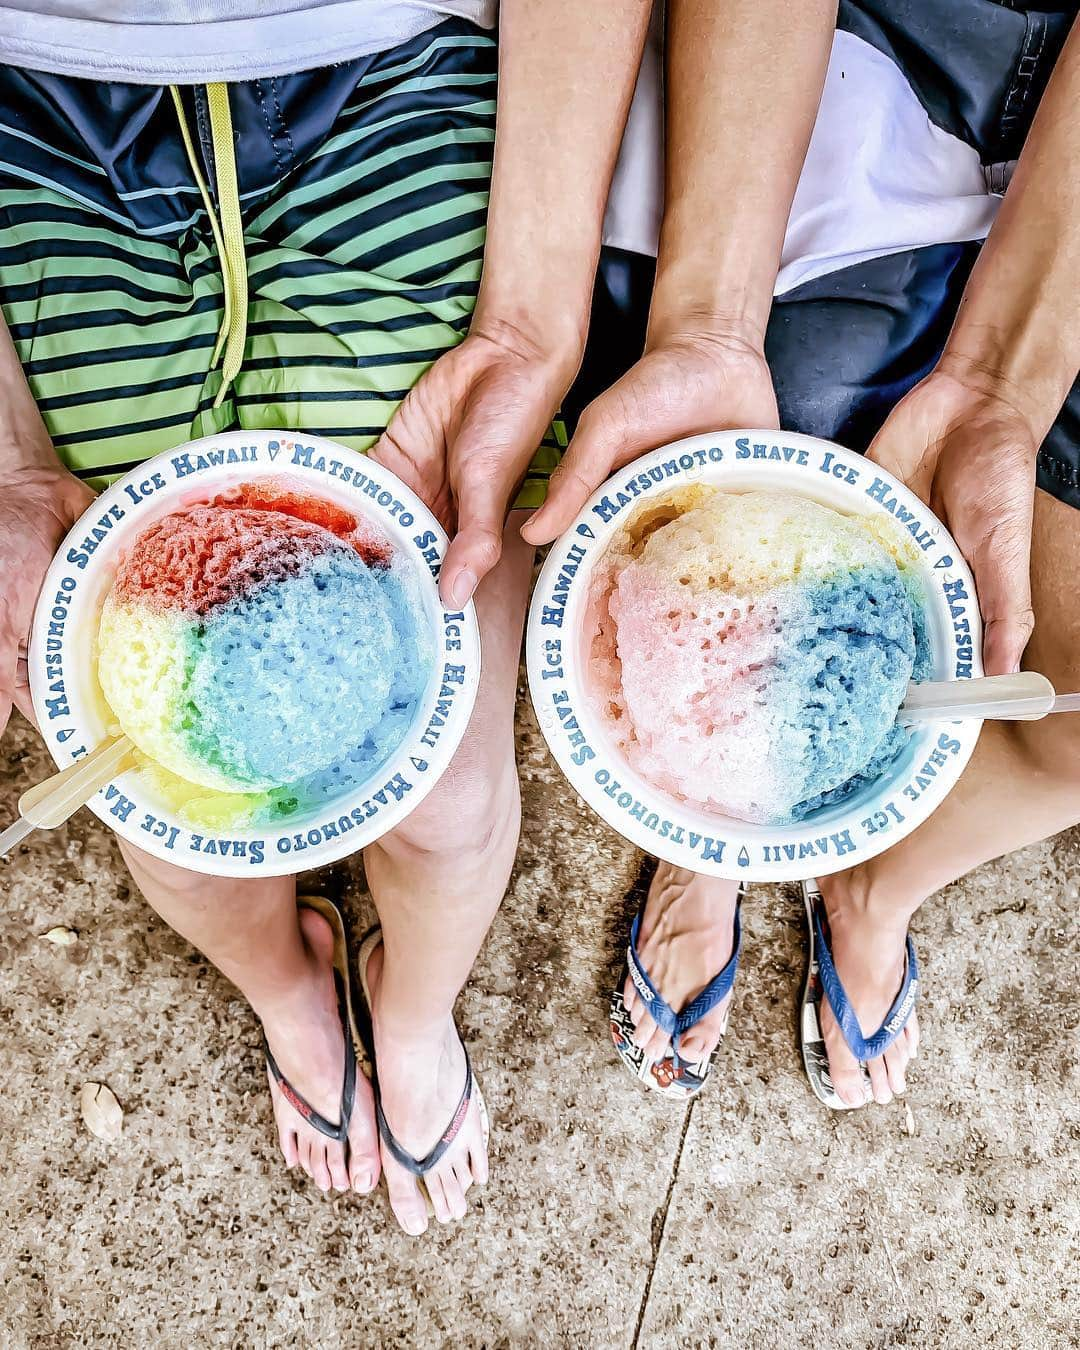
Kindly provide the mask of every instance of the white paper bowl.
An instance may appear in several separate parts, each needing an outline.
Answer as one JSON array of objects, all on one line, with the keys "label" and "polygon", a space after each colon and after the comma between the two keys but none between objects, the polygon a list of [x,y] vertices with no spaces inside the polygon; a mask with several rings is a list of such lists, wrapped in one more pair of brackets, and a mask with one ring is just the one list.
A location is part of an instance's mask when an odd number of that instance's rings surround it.
[{"label": "white paper bowl", "polygon": [[746,880],[805,879],[835,872],[877,855],[912,831],[935,810],[959,778],[976,744],[981,723],[972,721],[922,725],[884,775],[840,803],[821,809],[797,824],[780,827],[750,823],[689,806],[652,786],[629,766],[601,719],[594,712],[584,683],[582,625],[592,567],[635,509],[690,484],[712,485],[729,491],[776,490],[795,492],[848,515],[886,514],[905,525],[918,546],[935,680],[970,678],[981,674],[981,626],[973,579],[955,543],[927,507],[897,481],[861,456],[818,438],[775,431],[740,430],[694,437],[660,448],[622,469],[591,498],[575,523],[553,547],[542,570],[530,610],[527,638],[528,681],[539,724],[556,760],[577,792],[610,826],[643,849],[670,862],[701,873]]},{"label": "white paper bowl", "polygon": [[36,610],[29,652],[31,691],[39,725],[56,763],[62,768],[118,729],[97,683],[95,649],[100,611],[122,553],[153,520],[243,483],[282,479],[372,522],[416,571],[434,652],[432,673],[410,730],[397,750],[363,785],[312,813],[299,813],[271,826],[215,830],[190,826],[174,814],[143,770],[126,771],[89,801],[90,809],[125,839],[152,854],[186,868],[218,875],[281,875],[330,863],[367,845],[402,821],[435,785],[459,743],[472,713],[480,672],[479,634],[472,604],[456,615],[442,610],[435,580],[449,541],[428,508],[392,473],[360,454],[328,440],[302,433],[262,431],[229,433],[196,441],[146,461],[103,493],[67,536],[48,572]]}]

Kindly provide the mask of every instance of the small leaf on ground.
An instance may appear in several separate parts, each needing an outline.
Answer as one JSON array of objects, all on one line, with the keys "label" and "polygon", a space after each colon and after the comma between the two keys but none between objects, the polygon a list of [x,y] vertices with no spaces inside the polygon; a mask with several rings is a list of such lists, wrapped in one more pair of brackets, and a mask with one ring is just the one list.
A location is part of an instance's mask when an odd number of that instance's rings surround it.
[{"label": "small leaf on ground", "polygon": [[66,947],[77,943],[79,935],[76,930],[62,926],[57,926],[40,935],[41,939],[56,945]]},{"label": "small leaf on ground", "polygon": [[106,1085],[87,1081],[82,1085],[80,1100],[82,1114],[85,1124],[92,1134],[106,1142],[116,1142],[121,1136],[123,1125],[123,1111],[115,1095]]}]

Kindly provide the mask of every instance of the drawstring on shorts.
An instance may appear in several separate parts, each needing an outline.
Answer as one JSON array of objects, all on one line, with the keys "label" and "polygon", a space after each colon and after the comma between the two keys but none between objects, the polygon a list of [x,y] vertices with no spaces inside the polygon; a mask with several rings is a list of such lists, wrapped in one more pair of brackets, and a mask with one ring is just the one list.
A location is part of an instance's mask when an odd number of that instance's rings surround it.
[{"label": "drawstring on shorts", "polygon": [[216,177],[216,194],[220,210],[220,222],[199,163],[178,86],[170,86],[185,149],[210,222],[222,269],[224,313],[211,361],[212,366],[222,359],[222,384],[212,406],[219,407],[241,368],[247,336],[248,282],[231,113],[226,83],[215,83],[206,85],[206,90]]}]

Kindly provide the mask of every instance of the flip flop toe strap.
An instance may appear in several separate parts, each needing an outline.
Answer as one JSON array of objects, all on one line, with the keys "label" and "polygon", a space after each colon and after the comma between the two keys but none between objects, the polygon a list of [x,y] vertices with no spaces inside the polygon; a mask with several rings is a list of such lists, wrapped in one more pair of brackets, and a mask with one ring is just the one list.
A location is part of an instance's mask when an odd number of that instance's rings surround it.
[{"label": "flip flop toe strap", "polygon": [[406,1150],[396,1138],[387,1121],[382,1107],[381,1096],[376,1080],[375,1093],[376,1117],[380,1136],[388,1150],[397,1162],[414,1176],[422,1177],[438,1164],[459,1133],[465,1121],[472,1096],[474,1082],[470,1059],[466,1048],[465,1052],[466,1068],[465,1085],[454,1113],[446,1129],[429,1153],[424,1158],[417,1158]]},{"label": "flip flop toe strap", "polygon": [[915,1004],[918,986],[918,969],[915,951],[909,934],[906,941],[905,972],[898,994],[878,1030],[868,1037],[864,1035],[854,1009],[835,968],[828,938],[821,917],[820,905],[813,906],[818,968],[822,989],[851,1053],[862,1063],[878,1057],[895,1041],[909,1021]]},{"label": "flip flop toe strap", "polygon": [[345,1033],[345,1068],[342,1090],[339,1123],[333,1123],[319,1113],[292,1085],[281,1071],[270,1049],[264,1032],[263,1037],[266,1060],[271,1073],[283,1097],[305,1121],[322,1134],[339,1143],[346,1143],[354,1103],[357,1066],[356,1055],[351,1036]]},{"label": "flip flop toe strap", "polygon": [[694,999],[685,1005],[681,1012],[676,1012],[657,989],[642,963],[637,947],[642,915],[640,910],[632,924],[627,951],[627,965],[631,980],[657,1027],[672,1038],[674,1053],[678,1053],[678,1039],[715,1009],[731,992],[736,977],[741,949],[740,901],[735,911],[732,954],[725,966]]}]

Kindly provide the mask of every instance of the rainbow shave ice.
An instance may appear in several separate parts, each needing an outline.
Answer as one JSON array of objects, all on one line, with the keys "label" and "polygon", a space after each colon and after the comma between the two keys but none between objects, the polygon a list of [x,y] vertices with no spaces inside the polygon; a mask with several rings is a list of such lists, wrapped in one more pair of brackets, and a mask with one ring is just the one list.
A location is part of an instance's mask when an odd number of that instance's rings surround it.
[{"label": "rainbow shave ice", "polygon": [[245,487],[165,516],[142,530],[123,557],[100,616],[98,678],[109,705],[167,795],[188,821],[241,824],[291,814],[341,794],[373,774],[395,750],[410,726],[432,665],[414,579],[387,542],[347,512],[319,499],[265,484]]},{"label": "rainbow shave ice", "polygon": [[908,735],[895,720],[909,680],[929,676],[930,664],[921,593],[909,547],[879,518],[845,516],[804,497],[781,491],[730,492],[693,486],[662,502],[643,506],[616,537],[591,578],[586,637],[591,699],[626,759],[647,781],[678,799],[728,816],[775,825],[794,822],[878,777],[903,749]]}]

